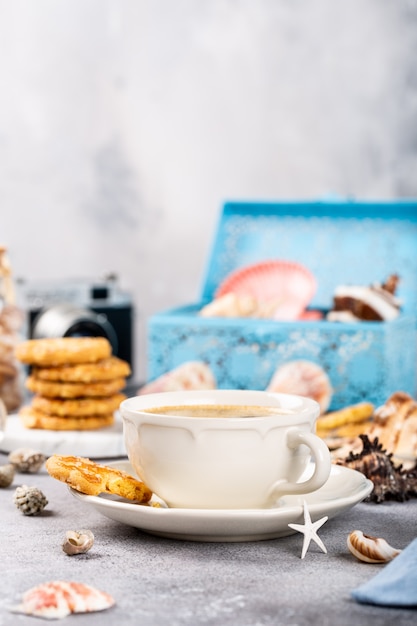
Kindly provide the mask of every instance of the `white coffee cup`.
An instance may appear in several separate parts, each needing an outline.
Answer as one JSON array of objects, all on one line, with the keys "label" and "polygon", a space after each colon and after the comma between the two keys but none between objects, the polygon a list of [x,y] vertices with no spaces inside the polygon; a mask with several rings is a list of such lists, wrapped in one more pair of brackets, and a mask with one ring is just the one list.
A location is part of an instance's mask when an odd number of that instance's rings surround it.
[{"label": "white coffee cup", "polygon": [[[319,405],[313,400],[294,395],[242,390],[206,390],[157,393],[130,398],[121,403],[120,409],[123,420],[125,446],[130,462],[140,478],[171,507],[190,508],[231,509],[266,508],[284,494],[305,494],[319,489],[329,478],[331,466],[330,453],[325,443],[314,433],[316,420],[320,412]],[[312,475],[305,480],[298,482],[312,459]],[[190,412],[194,415],[183,415]]]}]

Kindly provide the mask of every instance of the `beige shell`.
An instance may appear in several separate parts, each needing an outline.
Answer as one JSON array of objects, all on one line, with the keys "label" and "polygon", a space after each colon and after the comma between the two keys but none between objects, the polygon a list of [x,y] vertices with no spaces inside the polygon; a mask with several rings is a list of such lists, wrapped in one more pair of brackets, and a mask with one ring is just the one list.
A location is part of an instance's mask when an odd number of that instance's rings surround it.
[{"label": "beige shell", "polygon": [[390,546],[385,539],[371,536],[365,534],[359,530],[354,530],[349,535],[347,541],[348,550],[359,560],[369,563],[387,563],[397,556],[401,551]]},{"label": "beige shell", "polygon": [[28,448],[20,448],[10,452],[8,458],[9,462],[15,466],[16,471],[24,473],[34,473],[38,472],[46,460],[46,456],[39,451]]},{"label": "beige shell", "polygon": [[217,298],[206,305],[200,310],[200,316],[205,317],[223,317],[230,318],[253,317],[257,317],[258,302],[253,296],[247,295],[239,295],[231,292]]},{"label": "beige shell", "polygon": [[85,553],[91,548],[94,543],[94,536],[91,530],[82,529],[82,530],[73,531],[71,530],[66,532],[64,540],[62,544],[62,548],[65,553],[71,556],[73,555]]},{"label": "beige shell", "polygon": [[9,487],[12,483],[15,475],[15,467],[11,464],[6,464],[1,466],[0,467],[0,488],[5,488]]}]

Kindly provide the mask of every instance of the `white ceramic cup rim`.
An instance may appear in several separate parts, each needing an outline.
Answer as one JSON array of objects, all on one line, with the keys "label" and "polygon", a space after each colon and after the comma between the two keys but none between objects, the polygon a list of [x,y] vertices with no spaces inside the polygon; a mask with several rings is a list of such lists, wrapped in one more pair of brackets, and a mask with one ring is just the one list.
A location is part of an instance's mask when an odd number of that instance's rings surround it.
[{"label": "white ceramic cup rim", "polygon": [[[316,400],[296,395],[253,390],[225,390],[185,390],[169,392],[161,392],[128,398],[121,403],[120,408],[121,414],[127,414],[133,418],[138,415],[146,416],[162,425],[172,425],[173,421],[178,424],[202,423],[206,427],[208,422],[222,423],[236,426],[250,422],[254,424],[266,421],[271,424],[274,420],[284,426],[287,420],[290,426],[306,420],[314,422],[320,413],[320,407]],[[241,406],[252,405],[278,408],[282,408],[284,412],[265,416],[245,417],[231,417],[177,416],[153,412],[148,414],[147,409],[154,409],[158,407],[205,405],[216,405],[219,404]],[[284,410],[290,411],[287,415]]]}]

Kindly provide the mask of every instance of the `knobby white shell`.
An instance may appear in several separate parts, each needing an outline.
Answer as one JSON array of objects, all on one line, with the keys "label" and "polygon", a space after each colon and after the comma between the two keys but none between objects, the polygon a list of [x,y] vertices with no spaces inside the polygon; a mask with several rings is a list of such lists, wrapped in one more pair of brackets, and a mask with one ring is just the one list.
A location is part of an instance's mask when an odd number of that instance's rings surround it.
[{"label": "knobby white shell", "polygon": [[348,550],[359,560],[369,563],[387,563],[397,556],[402,551],[389,545],[385,539],[371,536],[365,534],[359,530],[354,530],[349,535],[347,541]]},{"label": "knobby white shell", "polygon": [[83,529],[82,530],[74,531],[71,530],[66,532],[64,540],[62,544],[62,548],[65,553],[69,555],[73,555],[78,554],[85,553],[91,548],[94,543],[94,536],[91,530]]}]

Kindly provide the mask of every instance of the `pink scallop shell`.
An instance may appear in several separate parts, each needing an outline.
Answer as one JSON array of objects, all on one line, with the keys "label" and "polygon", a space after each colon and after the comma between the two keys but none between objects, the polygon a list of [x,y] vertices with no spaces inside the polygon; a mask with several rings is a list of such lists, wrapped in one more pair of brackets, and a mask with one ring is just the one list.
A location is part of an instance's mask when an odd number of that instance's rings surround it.
[{"label": "pink scallop shell", "polygon": [[311,310],[307,311],[304,311],[301,315],[299,319],[305,321],[315,321],[324,319],[324,313],[320,311],[316,310]]},{"label": "pink scallop shell", "polygon": [[330,405],[333,392],[330,380],[327,374],[321,366],[313,362],[306,360],[295,360],[286,363],[277,368],[267,388],[268,392],[288,393],[310,398],[318,402],[320,406],[320,412],[324,414]]},{"label": "pink scallop shell", "polygon": [[169,391],[216,389],[216,380],[210,367],[202,361],[189,361],[162,375],[153,381],[148,383],[138,390],[138,395],[143,395],[151,393],[157,393]]},{"label": "pink scallop shell", "polygon": [[88,585],[81,583],[69,581],[51,581],[32,588],[25,592],[22,603],[16,607],[12,607],[12,612],[21,613],[51,619],[56,619],[63,618],[73,613],[86,613],[105,610],[113,606],[115,602],[111,595]]},{"label": "pink scallop shell", "polygon": [[241,295],[251,295],[261,302],[276,301],[276,306],[274,319],[281,320],[294,320],[299,318],[313,298],[317,286],[315,277],[306,267],[298,263],[284,260],[272,260],[258,263],[241,268],[229,274],[219,286],[215,294],[216,298],[231,292]]}]

